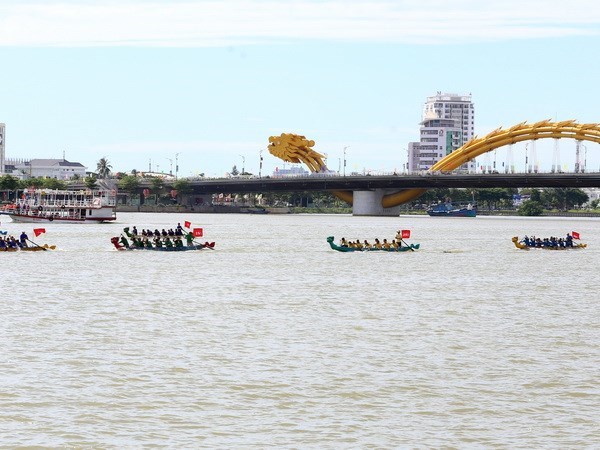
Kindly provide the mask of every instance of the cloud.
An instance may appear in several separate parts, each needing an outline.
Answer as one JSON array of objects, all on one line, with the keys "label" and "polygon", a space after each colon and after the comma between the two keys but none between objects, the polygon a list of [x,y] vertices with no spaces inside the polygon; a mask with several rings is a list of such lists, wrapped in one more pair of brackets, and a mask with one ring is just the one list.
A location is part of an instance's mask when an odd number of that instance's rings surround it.
[{"label": "cloud", "polygon": [[86,47],[96,46],[183,47],[207,47],[287,42],[305,40],[434,44],[516,39],[599,35],[600,7],[594,0],[574,0],[567,2],[560,0],[483,2],[479,0],[431,1],[406,0],[386,1],[376,0],[364,1],[316,0],[291,1],[253,0],[193,1],[142,1],[138,0],[108,1],[12,1],[0,3],[0,46]]}]

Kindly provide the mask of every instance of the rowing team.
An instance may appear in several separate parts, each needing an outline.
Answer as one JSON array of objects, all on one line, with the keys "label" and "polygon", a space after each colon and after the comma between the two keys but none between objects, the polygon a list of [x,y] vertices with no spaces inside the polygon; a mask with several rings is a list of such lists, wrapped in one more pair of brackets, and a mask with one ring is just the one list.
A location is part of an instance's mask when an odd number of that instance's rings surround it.
[{"label": "rowing team", "polygon": [[18,240],[13,236],[9,236],[5,238],[0,235],[0,250],[16,248],[24,248],[28,247],[28,235],[23,231]]},{"label": "rowing team", "polygon": [[[160,248],[164,247],[168,248],[179,247],[184,247],[183,239],[179,236],[172,239],[168,236],[163,240],[158,237],[151,239],[147,237],[140,238],[136,236],[130,236],[132,243],[131,245],[125,236],[121,236],[120,239],[114,237],[123,247],[129,248],[132,246],[136,248]],[[185,237],[188,247],[192,247],[194,245],[192,233],[188,233]]]},{"label": "rowing team", "polygon": [[353,240],[348,241],[344,238],[341,238],[340,245],[342,247],[346,247],[360,249],[384,249],[388,250],[394,248],[392,249],[397,249],[402,247],[402,241],[394,239],[390,242],[386,241],[388,240],[384,238],[382,243],[377,237],[372,245],[365,239],[361,244],[360,240],[352,241]]},{"label": "rowing team", "polygon": [[531,237],[525,236],[521,242],[528,247],[544,247],[559,248],[574,247],[573,238],[569,233],[565,239],[552,236],[549,238],[541,238],[533,236]]}]

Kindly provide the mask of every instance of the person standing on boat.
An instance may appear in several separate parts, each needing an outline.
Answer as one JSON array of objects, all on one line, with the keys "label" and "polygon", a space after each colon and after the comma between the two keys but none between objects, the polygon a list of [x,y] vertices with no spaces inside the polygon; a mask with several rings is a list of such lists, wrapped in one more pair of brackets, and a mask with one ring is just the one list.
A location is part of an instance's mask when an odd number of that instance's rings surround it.
[{"label": "person standing on boat", "polygon": [[188,248],[193,246],[193,234],[192,232],[188,232],[185,236]]},{"label": "person standing on boat", "polygon": [[28,247],[27,240],[28,242],[28,235],[23,231],[20,236],[20,241],[21,247]]},{"label": "person standing on boat", "polygon": [[565,243],[567,247],[573,247],[573,238],[568,232],[565,241]]}]

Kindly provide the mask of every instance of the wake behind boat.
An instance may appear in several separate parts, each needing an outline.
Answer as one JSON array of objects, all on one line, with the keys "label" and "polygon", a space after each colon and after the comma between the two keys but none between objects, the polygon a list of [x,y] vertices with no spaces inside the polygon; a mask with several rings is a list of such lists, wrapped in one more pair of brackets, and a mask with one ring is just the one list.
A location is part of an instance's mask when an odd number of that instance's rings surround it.
[{"label": "wake behind boat", "polygon": [[49,222],[66,223],[98,223],[116,220],[116,190],[83,190],[77,191],[37,189],[25,189],[21,197],[12,204],[6,205],[0,210],[0,214],[8,215],[13,222],[32,223],[45,223]]}]

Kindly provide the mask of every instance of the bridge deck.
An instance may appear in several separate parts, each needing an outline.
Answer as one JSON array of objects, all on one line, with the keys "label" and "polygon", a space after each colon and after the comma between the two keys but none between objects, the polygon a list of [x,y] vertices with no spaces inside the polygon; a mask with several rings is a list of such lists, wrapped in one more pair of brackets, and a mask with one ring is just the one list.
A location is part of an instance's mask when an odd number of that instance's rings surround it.
[{"label": "bridge deck", "polygon": [[365,176],[316,176],[281,178],[243,178],[191,180],[190,184],[195,194],[291,191],[337,190],[366,190],[383,189],[398,190],[416,188],[462,188],[525,187],[569,187],[573,188],[592,187],[600,187],[600,173],[532,173],[530,174],[433,174],[411,175]]}]

